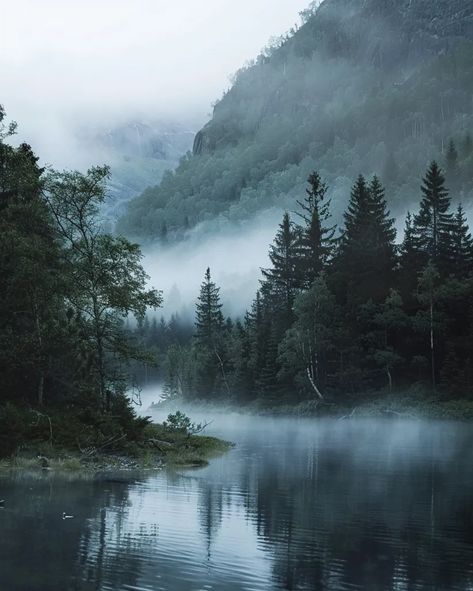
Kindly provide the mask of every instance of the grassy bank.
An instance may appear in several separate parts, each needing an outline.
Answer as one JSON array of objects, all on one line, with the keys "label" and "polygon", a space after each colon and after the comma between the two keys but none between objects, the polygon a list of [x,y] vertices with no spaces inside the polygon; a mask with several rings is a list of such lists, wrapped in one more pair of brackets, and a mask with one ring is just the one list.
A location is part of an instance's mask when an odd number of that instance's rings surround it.
[{"label": "grassy bank", "polygon": [[10,469],[73,472],[84,471],[94,473],[98,471],[123,471],[156,470],[168,467],[204,467],[210,459],[227,452],[234,445],[229,442],[212,437],[200,435],[185,436],[173,434],[160,434],[161,440],[149,446],[137,447],[127,453],[122,450],[107,453],[99,452],[90,456],[82,454],[78,451],[50,446],[34,446],[23,449],[14,454],[0,460],[0,470],[12,470]]},{"label": "grassy bank", "polygon": [[[159,469],[169,466],[204,466],[211,458],[230,450],[232,443],[204,435],[205,425],[196,425],[183,413],[170,414],[167,420],[161,424],[150,423],[149,418],[141,418],[131,415],[124,420],[119,415],[102,417],[97,415],[92,421],[89,414],[83,415],[70,413],[68,418],[52,410],[41,412],[41,421],[37,421],[37,411],[26,410],[10,407],[3,418],[16,417],[16,422],[8,423],[9,433],[6,420],[1,438],[11,448],[0,458],[0,469],[14,469],[71,472],[133,471]],[[31,422],[31,416],[36,418]]]}]

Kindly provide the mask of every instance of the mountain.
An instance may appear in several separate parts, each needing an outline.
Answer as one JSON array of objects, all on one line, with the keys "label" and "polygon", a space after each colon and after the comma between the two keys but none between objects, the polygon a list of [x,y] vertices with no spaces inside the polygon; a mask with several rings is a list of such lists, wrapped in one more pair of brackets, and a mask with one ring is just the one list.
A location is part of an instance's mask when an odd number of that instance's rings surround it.
[{"label": "mountain", "polygon": [[354,179],[359,173],[380,175],[387,186],[390,205],[394,213],[403,213],[413,201],[418,202],[419,182],[429,160],[435,158],[446,164],[446,148],[454,141],[457,158],[448,178],[456,197],[468,202],[472,190],[473,156],[468,132],[473,129],[473,3],[469,0],[326,0],[303,12],[301,25],[267,49],[254,61],[236,74],[232,86],[215,106],[212,119],[194,136],[193,153],[185,156],[174,172],[165,174],[160,184],[148,189],[131,201],[118,229],[132,236],[150,240],[158,238],[163,227],[178,237],[186,228],[216,219],[245,220],[261,210],[293,208],[296,197],[302,194],[308,174],[317,168],[330,185],[335,216],[340,217]]},{"label": "mountain", "polygon": [[165,171],[175,168],[178,164],[181,157],[192,148],[195,132],[175,123],[131,120],[106,129],[84,128],[77,133],[77,139],[81,152],[91,155],[99,162],[103,161],[110,164],[112,177],[109,186],[110,197],[107,201],[106,217],[113,221],[125,211],[126,203],[149,186],[154,185],[161,180]]}]

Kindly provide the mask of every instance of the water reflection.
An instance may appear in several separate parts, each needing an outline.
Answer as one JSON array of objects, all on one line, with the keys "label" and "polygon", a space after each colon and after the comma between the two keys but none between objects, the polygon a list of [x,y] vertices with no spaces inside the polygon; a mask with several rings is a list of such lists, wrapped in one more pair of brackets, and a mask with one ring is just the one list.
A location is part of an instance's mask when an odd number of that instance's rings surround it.
[{"label": "water reflection", "polygon": [[[468,425],[389,422],[325,422],[217,417],[214,422],[226,436],[238,443],[236,449],[203,470],[158,475],[131,482],[70,482],[47,475],[38,479],[19,476],[0,479],[0,497],[7,499],[6,509],[0,512],[0,588],[10,591],[69,590],[167,590],[172,591],[231,590],[463,590],[473,589],[473,472],[472,467],[473,435]],[[75,519],[62,521],[62,511],[75,513]]]}]

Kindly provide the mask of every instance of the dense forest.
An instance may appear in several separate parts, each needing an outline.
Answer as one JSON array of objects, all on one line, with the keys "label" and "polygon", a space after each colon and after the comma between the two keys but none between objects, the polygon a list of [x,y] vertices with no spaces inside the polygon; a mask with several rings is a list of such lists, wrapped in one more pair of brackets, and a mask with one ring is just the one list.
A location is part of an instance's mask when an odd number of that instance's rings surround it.
[{"label": "dense forest", "polygon": [[252,306],[243,319],[233,320],[223,316],[219,287],[212,281],[210,269],[206,272],[197,302],[195,326],[192,333],[175,317],[169,322],[146,321],[137,328],[137,336],[161,357],[166,375],[166,398],[190,401],[228,402],[246,405],[256,402],[266,408],[304,403],[311,405],[358,403],[375,392],[379,399],[394,390],[407,389],[415,384],[438,400],[472,399],[473,393],[473,242],[462,205],[452,206],[444,175],[434,160],[423,177],[418,208],[407,216],[402,243],[396,243],[396,231],[386,203],[385,189],[378,178],[366,179],[360,175],[353,186],[340,232],[331,221],[328,187],[316,171],[310,175],[304,199],[298,200],[295,213],[285,213],[269,253],[271,265],[262,271],[260,286]]},{"label": "dense forest", "polygon": [[100,223],[100,209],[105,199],[109,171],[108,167],[94,167],[85,174],[42,169],[30,146],[24,143],[15,148],[6,141],[16,130],[15,123],[7,124],[4,109],[0,111],[0,454],[16,451],[25,438],[41,438],[80,448],[126,436],[128,441],[135,440],[147,421],[137,419],[126,395],[130,386],[127,367],[130,360],[146,360],[146,352],[137,347],[124,327],[128,316],[143,317],[149,307],[154,308],[160,305],[161,293],[147,287],[148,278],[141,264],[141,253],[138,246],[121,237],[104,233]]},{"label": "dense forest", "polygon": [[133,200],[119,224],[120,231],[140,240],[180,237],[187,229],[203,223],[211,229],[217,220],[247,220],[256,212],[273,208],[287,210],[302,191],[310,171],[317,170],[328,183],[334,219],[341,223],[353,179],[361,172],[368,178],[376,174],[387,188],[390,209],[397,217],[416,205],[419,179],[427,163],[442,154],[441,165],[445,167],[449,143],[453,141],[459,156],[457,170],[447,181],[465,203],[472,193],[473,157],[465,130],[473,129],[471,56],[473,51],[473,6],[469,0],[410,1],[406,0],[326,0],[318,7],[303,12],[301,26],[271,44],[256,60],[237,72],[230,90],[215,105],[212,120],[196,135],[193,152],[184,157],[175,171],[166,173],[162,182]]}]

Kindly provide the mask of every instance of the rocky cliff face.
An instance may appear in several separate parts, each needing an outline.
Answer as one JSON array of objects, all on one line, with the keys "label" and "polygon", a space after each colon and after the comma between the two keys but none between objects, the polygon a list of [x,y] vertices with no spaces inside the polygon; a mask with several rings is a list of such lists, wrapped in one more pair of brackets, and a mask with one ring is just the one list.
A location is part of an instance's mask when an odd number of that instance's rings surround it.
[{"label": "rocky cliff face", "polygon": [[377,61],[380,67],[391,65],[405,67],[420,59],[424,59],[452,49],[457,42],[466,38],[473,39],[473,3],[469,0],[325,0],[307,25],[314,32],[314,49],[319,45],[318,40],[322,40],[320,49],[330,53],[337,39],[343,39],[345,54],[355,59],[366,58]]},{"label": "rocky cliff face", "polygon": [[[341,60],[354,67],[366,66],[377,68],[380,78],[391,76],[396,83],[404,82],[416,68],[440,55],[452,53],[462,41],[473,40],[473,0],[325,0],[301,28],[268,58],[259,58],[254,69],[295,67],[294,63],[316,58],[322,61]],[[242,132],[238,120],[238,104],[245,100],[237,81],[231,91],[217,104],[213,119],[197,134],[194,143],[194,154],[209,153],[223,146],[237,142]],[[282,84],[276,90],[269,85],[264,89],[255,88],[255,92],[259,91],[264,102],[263,114],[273,110],[273,106],[289,90]],[[301,95],[293,100],[295,109],[317,97]]]},{"label": "rocky cliff face", "polygon": [[174,123],[142,121],[130,121],[105,129],[82,129],[78,134],[78,140],[82,150],[94,156],[95,161],[108,163],[111,167],[112,176],[109,185],[109,198],[104,213],[108,219],[113,220],[124,211],[128,201],[148,187],[160,181],[165,171],[174,169],[178,165],[179,159],[191,149],[194,136],[193,131]]},{"label": "rocky cliff face", "polygon": [[[240,221],[263,209],[294,209],[295,199],[304,193],[307,175],[316,168],[333,189],[331,195],[334,214],[341,218],[352,180],[359,174],[380,176],[385,183],[393,213],[404,214],[404,209],[418,200],[419,180],[430,160],[435,159],[445,164],[444,148],[453,139],[461,151],[467,131],[473,136],[473,0],[325,0],[317,9],[306,11],[300,28],[255,59],[253,64],[240,70],[231,88],[215,106],[212,119],[198,132],[194,140],[194,157],[183,160],[173,174],[132,201],[122,222],[123,231],[136,235],[157,236],[163,222],[178,235],[181,229],[217,218],[225,218]],[[465,152],[461,156],[464,193],[462,200],[467,205],[467,191],[473,193],[473,157]]]}]

